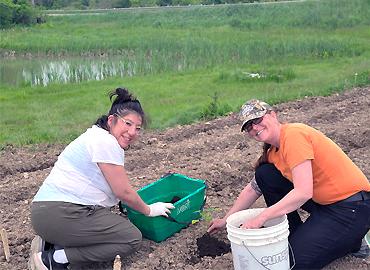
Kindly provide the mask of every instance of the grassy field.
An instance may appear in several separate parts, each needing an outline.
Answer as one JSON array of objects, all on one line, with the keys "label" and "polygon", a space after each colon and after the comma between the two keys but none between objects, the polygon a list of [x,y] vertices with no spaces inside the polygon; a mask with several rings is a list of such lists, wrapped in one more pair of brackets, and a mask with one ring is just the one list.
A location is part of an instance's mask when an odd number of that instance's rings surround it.
[{"label": "grassy field", "polygon": [[[9,143],[19,145],[41,143],[69,142],[94,122],[98,116],[107,112],[109,105],[107,93],[120,85],[130,89],[139,97],[151,119],[150,129],[164,128],[178,124],[184,124],[238,110],[239,106],[247,99],[255,97],[276,103],[312,95],[325,95],[358,85],[370,85],[370,2],[366,0],[327,0],[284,4],[254,5],[233,5],[216,7],[191,7],[184,9],[135,10],[102,14],[48,17],[47,23],[28,28],[15,28],[1,31],[0,52],[15,51],[16,55],[30,53],[34,56],[65,55],[94,55],[105,54],[126,56],[137,64],[136,76],[75,84],[51,85],[44,87],[33,87],[27,86],[16,88],[0,86],[0,147]],[[150,69],[146,68],[150,62]]]}]

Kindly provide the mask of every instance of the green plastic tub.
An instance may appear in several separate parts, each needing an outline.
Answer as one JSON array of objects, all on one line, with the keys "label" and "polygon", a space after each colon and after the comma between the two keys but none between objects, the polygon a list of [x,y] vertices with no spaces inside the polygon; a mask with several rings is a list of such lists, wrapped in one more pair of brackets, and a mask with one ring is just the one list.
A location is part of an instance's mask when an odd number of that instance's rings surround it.
[{"label": "green plastic tub", "polygon": [[139,228],[145,238],[150,239],[156,242],[160,242],[166,239],[175,233],[188,226],[192,221],[199,218],[205,202],[206,196],[205,192],[206,188],[205,181],[198,179],[193,179],[183,175],[174,173],[172,174],[167,174],[160,179],[138,190],[139,196],[148,204],[159,202],[173,202],[175,209],[172,209],[168,219],[162,216],[156,217],[148,217],[124,205],[127,211],[127,216],[132,223]]}]

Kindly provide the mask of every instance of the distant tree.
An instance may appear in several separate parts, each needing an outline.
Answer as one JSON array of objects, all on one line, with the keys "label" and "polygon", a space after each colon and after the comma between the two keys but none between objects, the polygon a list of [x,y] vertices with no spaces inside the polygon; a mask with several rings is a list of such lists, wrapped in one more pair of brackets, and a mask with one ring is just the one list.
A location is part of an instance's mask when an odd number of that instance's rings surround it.
[{"label": "distant tree", "polygon": [[146,7],[157,6],[158,4],[157,5],[157,0],[131,0],[131,6],[134,7]]},{"label": "distant tree", "polygon": [[[13,17],[13,22],[16,24],[20,24],[29,25],[33,23],[36,23],[36,14],[33,8],[24,0],[23,3],[16,4],[15,11]],[[19,1],[17,2],[22,2],[20,1]]]},{"label": "distant tree", "polygon": [[13,22],[13,15],[15,7],[15,5],[9,0],[1,0],[0,3],[0,27],[3,28],[10,26]]},{"label": "distant tree", "polygon": [[183,6],[192,5],[200,4],[201,3],[194,0],[173,0],[172,3],[172,5],[176,6],[177,5]]},{"label": "distant tree", "polygon": [[116,0],[112,2],[112,7],[115,8],[126,8],[131,7],[131,1],[129,0]]},{"label": "distant tree", "polygon": [[54,0],[52,6],[52,8],[58,9],[62,9],[68,7],[72,5],[73,6],[81,7],[81,1],[79,0]]},{"label": "distant tree", "polygon": [[48,9],[52,8],[53,6],[54,1],[52,0],[36,0],[34,1],[35,5],[44,7]]},{"label": "distant tree", "polygon": [[220,4],[224,4],[225,2],[225,0],[202,0],[201,3],[205,5]]},{"label": "distant tree", "polygon": [[172,4],[172,0],[157,0],[157,2],[156,2],[158,6],[171,6]]},{"label": "distant tree", "polygon": [[88,0],[81,0],[81,5],[85,7],[89,7],[90,3],[90,1]]},{"label": "distant tree", "polygon": [[41,22],[42,21],[41,17],[40,12],[33,7],[27,0],[0,0],[0,28],[4,28],[9,27],[16,24],[28,25]]},{"label": "distant tree", "polygon": [[71,6],[89,6],[89,4],[87,4],[88,0],[87,1],[81,0],[33,0],[35,4],[35,5],[40,6],[47,9],[60,9],[65,8]]}]

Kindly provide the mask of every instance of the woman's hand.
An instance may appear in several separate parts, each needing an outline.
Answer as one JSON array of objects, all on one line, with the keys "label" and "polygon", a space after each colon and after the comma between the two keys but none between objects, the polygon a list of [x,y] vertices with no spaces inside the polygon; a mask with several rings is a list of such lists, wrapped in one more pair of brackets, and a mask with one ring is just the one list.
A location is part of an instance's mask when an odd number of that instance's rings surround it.
[{"label": "woman's hand", "polygon": [[149,215],[147,216],[153,217],[160,216],[164,216],[168,217],[169,212],[170,214],[170,209],[174,209],[175,208],[173,204],[171,203],[157,202],[149,205],[150,211]]},{"label": "woman's hand", "polygon": [[237,199],[232,207],[225,216],[224,218],[220,219],[216,219],[212,220],[207,231],[207,232],[211,234],[221,230],[225,228],[226,226],[226,220],[230,215],[234,213],[242,210],[247,209],[259,198],[261,194],[257,193],[251,185],[251,183],[248,183],[248,184],[239,195]]},{"label": "woman's hand", "polygon": [[267,220],[260,215],[259,215],[254,218],[246,220],[242,225],[241,228],[248,229],[257,229],[262,227],[266,221]]},{"label": "woman's hand", "polygon": [[224,219],[216,219],[212,220],[207,231],[207,232],[211,234],[221,230],[225,228],[226,226],[226,220]]}]

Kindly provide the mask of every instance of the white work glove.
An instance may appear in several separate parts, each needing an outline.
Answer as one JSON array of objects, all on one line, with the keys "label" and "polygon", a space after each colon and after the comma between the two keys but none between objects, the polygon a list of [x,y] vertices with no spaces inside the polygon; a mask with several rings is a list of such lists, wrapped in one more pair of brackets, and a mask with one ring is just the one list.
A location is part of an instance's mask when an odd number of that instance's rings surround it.
[{"label": "white work glove", "polygon": [[170,213],[170,209],[174,209],[175,208],[173,204],[172,203],[156,202],[157,203],[150,204],[149,207],[150,208],[150,212],[148,216],[153,217],[160,216],[164,216],[168,217],[167,213]]}]

